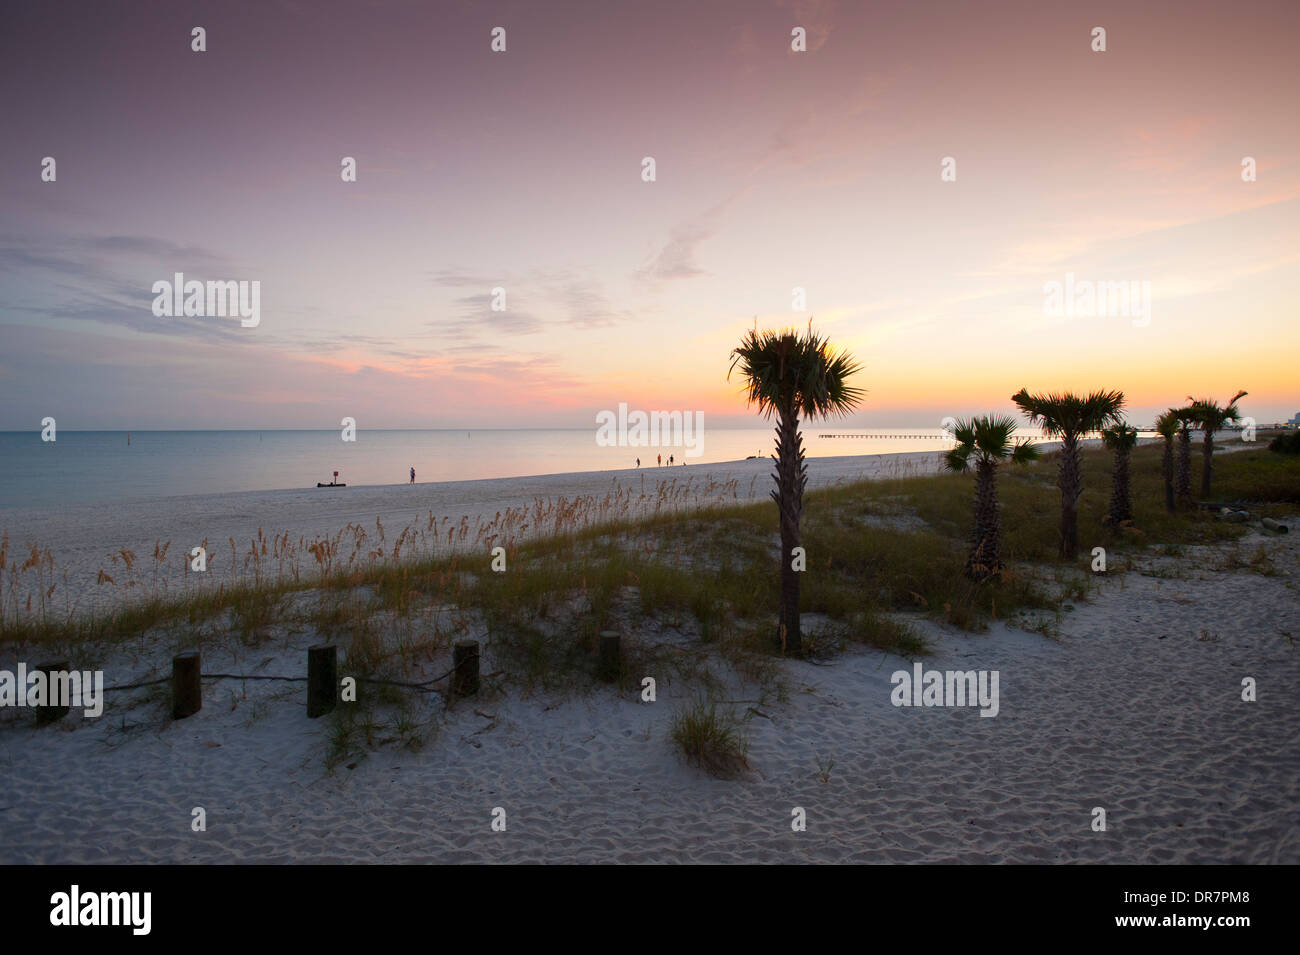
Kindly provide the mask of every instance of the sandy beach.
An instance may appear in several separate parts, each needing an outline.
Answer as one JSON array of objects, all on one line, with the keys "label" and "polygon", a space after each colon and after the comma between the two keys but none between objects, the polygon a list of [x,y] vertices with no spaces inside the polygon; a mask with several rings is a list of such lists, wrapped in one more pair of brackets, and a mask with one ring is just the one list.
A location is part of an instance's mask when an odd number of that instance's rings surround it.
[{"label": "sandy beach", "polygon": [[[199,715],[168,724],[156,699],[131,708],[111,697],[104,719],[67,718],[54,730],[12,724],[0,736],[0,862],[785,862],[1300,863],[1300,662],[1294,644],[1300,618],[1294,587],[1300,564],[1296,537],[1250,536],[1243,544],[1268,548],[1280,572],[1274,576],[1214,569],[1222,553],[1199,547],[1190,561],[1151,557],[1066,613],[1057,640],[996,624],[986,633],[970,634],[922,620],[934,650],[926,668],[1000,671],[1000,710],[994,719],[964,708],[898,708],[890,703],[890,674],[911,661],[858,649],[823,664],[782,660],[790,698],[751,715],[750,773],[737,780],[719,781],[683,764],[667,736],[670,714],[684,691],[664,682],[654,704],[607,689],[577,699],[507,694],[456,707],[436,737],[418,753],[383,745],[361,761],[324,772],[325,724],[303,716],[301,685],[215,683]],[[238,658],[213,654],[205,667],[252,665],[272,674],[298,666],[314,634],[304,633]],[[133,677],[166,651],[136,649],[106,664],[109,682]],[[1241,679],[1258,680],[1258,703],[1241,701]],[[1107,809],[1107,831],[1091,831],[1093,808]],[[190,831],[195,806],[206,810],[207,832]],[[790,829],[795,807],[807,811],[807,831]],[[492,812],[505,809],[506,832],[491,830]]]},{"label": "sandy beach", "polygon": [[[634,519],[662,510],[687,510],[714,505],[769,499],[771,459],[754,459],[695,467],[660,467],[423,484],[300,489],[173,497],[112,506],[74,505],[57,509],[0,509],[0,531],[8,534],[11,551],[26,554],[33,544],[50,552],[54,570],[43,582],[58,583],[50,603],[53,617],[102,611],[150,592],[184,593],[186,587],[215,586],[255,572],[244,563],[260,530],[266,540],[285,535],[298,549],[302,571],[310,574],[312,560],[303,553],[313,541],[332,538],[349,525],[365,530],[368,541],[378,540],[377,520],[390,549],[404,527],[427,530],[429,516],[453,526],[467,521],[466,541],[474,542],[475,530],[511,510],[534,509],[538,503],[586,499],[590,521],[611,517]],[[938,452],[809,458],[809,489],[873,478],[935,473],[941,461]],[[208,540],[207,576],[186,572],[188,551]],[[155,571],[151,558],[156,545],[171,543],[166,558]],[[136,555],[135,570],[129,573],[118,556],[123,549]],[[439,537],[440,552],[465,548],[459,536],[449,544]],[[19,599],[38,591],[34,574]],[[606,499],[628,502],[626,508],[600,507]],[[99,582],[100,569],[114,578],[114,584]],[[280,568],[267,561],[266,574]]]},{"label": "sandy beach", "polygon": [[[422,484],[298,489],[173,497],[115,505],[72,505],[56,509],[0,508],[0,533],[7,534],[11,554],[27,555],[33,545],[49,554],[52,571],[26,574],[17,593],[5,597],[20,604],[54,584],[48,612],[53,619],[102,612],[149,594],[175,595],[245,579],[289,574],[294,561],[306,580],[315,569],[306,551],[314,541],[336,539],[342,531],[351,545],[353,527],[363,534],[366,548],[383,545],[386,560],[403,529],[411,528],[413,540],[402,553],[487,552],[475,530],[502,532],[493,522],[512,510],[535,526],[515,534],[520,538],[547,531],[535,518],[538,506],[578,501],[586,505],[578,514],[583,521],[630,520],[665,512],[769,499],[772,461],[764,458],[693,467],[659,467]],[[942,451],[808,458],[808,490],[866,480],[938,473]],[[207,572],[188,573],[190,550],[207,540]],[[283,537],[296,551],[296,560],[276,561],[274,538]],[[446,529],[463,523],[468,532],[446,541]],[[249,554],[266,544],[268,558],[250,564]],[[151,556],[160,545],[169,545],[164,560],[155,563]],[[120,552],[134,554],[134,567],[126,569]],[[1046,453],[1057,446],[1051,442],[1039,442]],[[440,530],[435,543],[429,519]],[[100,570],[112,577],[112,584],[100,578]],[[1246,447],[1234,442],[1224,451]]]}]

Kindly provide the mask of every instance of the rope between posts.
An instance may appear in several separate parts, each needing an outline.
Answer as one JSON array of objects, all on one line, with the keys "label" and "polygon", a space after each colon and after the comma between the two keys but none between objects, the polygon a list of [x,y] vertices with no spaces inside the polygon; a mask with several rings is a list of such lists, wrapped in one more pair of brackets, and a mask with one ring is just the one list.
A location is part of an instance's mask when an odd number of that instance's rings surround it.
[{"label": "rope between posts", "polygon": [[[456,667],[441,675],[422,682],[397,681],[379,678],[357,677],[357,681],[363,683],[386,685],[415,689],[424,689],[454,674]],[[228,679],[245,680],[262,680],[296,682],[307,682],[308,677],[299,677],[268,675],[251,675],[216,673],[217,674],[202,673],[199,679],[206,680]],[[107,687],[102,692],[118,691],[145,687],[172,681],[171,675],[151,680],[141,681],[136,683]]]}]

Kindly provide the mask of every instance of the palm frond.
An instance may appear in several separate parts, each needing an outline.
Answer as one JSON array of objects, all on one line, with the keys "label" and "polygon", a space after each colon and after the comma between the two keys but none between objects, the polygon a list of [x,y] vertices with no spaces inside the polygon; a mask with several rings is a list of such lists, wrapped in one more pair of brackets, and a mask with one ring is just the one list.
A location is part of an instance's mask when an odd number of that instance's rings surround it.
[{"label": "palm frond", "polygon": [[1101,434],[1105,447],[1112,450],[1127,450],[1133,448],[1136,444],[1138,431],[1122,421],[1102,430]]},{"label": "palm frond", "polygon": [[1157,417],[1154,426],[1154,430],[1168,440],[1173,438],[1178,430],[1179,426],[1179,421],[1177,409],[1170,408]]},{"label": "palm frond", "polygon": [[1122,392],[1098,390],[1083,396],[1068,393],[1032,394],[1023,388],[1011,398],[1034,425],[1040,426],[1045,437],[1080,436],[1087,433],[1101,430],[1119,420],[1125,399]]},{"label": "palm frond", "polygon": [[790,413],[811,419],[848,415],[859,404],[865,392],[861,388],[848,384],[848,379],[862,369],[846,350],[835,350],[826,338],[813,330],[810,323],[805,332],[750,329],[731,354],[732,362],[728,377],[739,368],[746,383],[745,389],[748,399],[765,417]]}]

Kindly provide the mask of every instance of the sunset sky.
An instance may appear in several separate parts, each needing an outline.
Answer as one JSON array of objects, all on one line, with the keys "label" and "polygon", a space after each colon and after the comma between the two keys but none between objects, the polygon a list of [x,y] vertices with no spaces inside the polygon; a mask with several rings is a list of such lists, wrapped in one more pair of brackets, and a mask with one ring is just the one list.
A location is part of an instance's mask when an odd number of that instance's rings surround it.
[{"label": "sunset sky", "polygon": [[[367,427],[591,427],[599,409],[701,409],[711,425],[751,423],[727,354],[750,326],[815,325],[858,357],[868,398],[849,426],[938,425],[942,416],[1011,410],[1015,390],[1123,389],[1138,423],[1190,393],[1225,398],[1245,387],[1242,411],[1265,423],[1300,412],[1300,122],[1300,2],[961,3],[957,2],[352,2],[76,3],[12,0],[0,13],[0,429],[37,430],[47,414],[63,428],[335,428],[345,414]],[[261,325],[244,329],[236,318],[154,316],[152,285],[178,271],[193,279],[261,281]],[[1150,324],[1119,316],[1054,317],[1044,312],[1044,283],[1075,280],[1150,282]],[[358,181],[341,181],[342,157],[357,158]],[[491,52],[492,27],[506,27],[507,52]],[[492,287],[506,288],[507,312],[490,311]],[[191,52],[192,27],[206,28],[207,52]],[[793,27],[807,29],[807,52],[791,51]],[[956,182],[940,181],[940,161],[956,159]],[[1107,52],[1092,52],[1091,30],[1105,27]],[[57,181],[41,181],[43,157],[56,158]],[[657,182],[641,181],[644,156],[655,157]],[[791,311],[792,287],[806,288],[807,308]],[[1242,181],[1245,156],[1256,159],[1257,182]]]}]

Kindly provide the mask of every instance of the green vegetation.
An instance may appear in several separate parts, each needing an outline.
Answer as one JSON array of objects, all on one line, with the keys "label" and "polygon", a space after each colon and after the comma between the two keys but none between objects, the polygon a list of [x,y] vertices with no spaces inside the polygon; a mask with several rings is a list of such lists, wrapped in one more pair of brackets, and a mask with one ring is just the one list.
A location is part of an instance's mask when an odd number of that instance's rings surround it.
[{"label": "green vegetation", "polygon": [[1041,426],[1045,437],[1059,440],[1063,446],[1057,455],[1061,514],[1059,540],[1059,555],[1070,560],[1079,555],[1078,518],[1079,500],[1085,486],[1082,468],[1080,441],[1087,435],[1119,422],[1125,396],[1119,391],[1097,391],[1081,397],[1071,393],[1030,394],[1023,388],[1011,398],[1032,423]]},{"label": "green vegetation", "polygon": [[1130,494],[1130,463],[1131,453],[1137,442],[1138,432],[1125,422],[1119,422],[1101,431],[1104,446],[1114,453],[1111,502],[1106,521],[1111,524],[1120,525],[1132,521],[1132,511]]},{"label": "green vegetation", "polygon": [[688,762],[716,776],[727,778],[740,775],[747,767],[748,740],[744,731],[743,720],[731,709],[715,700],[697,699],[674,712],[670,730],[671,739]]},{"label": "green vegetation", "polygon": [[775,490],[770,493],[779,510],[781,547],[778,558],[781,569],[779,622],[776,636],[779,647],[795,656],[803,652],[800,619],[800,572],[795,565],[795,552],[800,546],[800,528],[807,477],[799,421],[847,415],[860,401],[863,391],[846,383],[861,368],[848,353],[833,350],[826,339],[812,331],[811,320],[805,334],[751,330],[732,353],[732,372],[739,366],[745,382],[748,400],[765,418],[777,420]]},{"label": "green vegetation", "polygon": [[1276,435],[1269,443],[1269,450],[1280,454],[1300,454],[1300,431],[1291,431]]},{"label": "green vegetation", "polygon": [[1177,409],[1171,408],[1162,413],[1155,422],[1155,429],[1163,440],[1162,463],[1162,475],[1164,483],[1166,508],[1170,511],[1176,510],[1175,484],[1174,445],[1180,426]]},{"label": "green vegetation", "polygon": [[1004,568],[1000,551],[1000,522],[996,486],[997,466],[1008,460],[1017,464],[1027,464],[1041,456],[1039,450],[1029,442],[1015,444],[1013,440],[1016,424],[1014,418],[984,416],[956,422],[951,430],[957,445],[945,456],[944,463],[946,469],[955,473],[965,473],[973,469],[976,475],[975,517],[971,540],[971,550],[964,569],[965,575],[979,582],[1000,577]]},{"label": "green vegetation", "polygon": [[1236,403],[1248,394],[1245,390],[1240,390],[1224,406],[1209,398],[1195,399],[1188,397],[1196,421],[1203,433],[1203,461],[1201,495],[1206,498],[1210,497],[1213,466],[1212,454],[1214,434],[1221,430],[1229,423],[1236,423],[1242,417]]},{"label": "green vegetation", "polygon": [[[470,707],[485,706],[506,688],[577,695],[598,689],[598,636],[603,629],[622,632],[624,667],[616,687],[631,698],[645,674],[717,700],[742,695],[762,703],[786,698],[779,653],[770,640],[770,620],[779,613],[778,516],[769,503],[724,504],[691,513],[672,506],[638,519],[609,521],[577,530],[569,519],[545,537],[500,536],[508,569],[494,574],[485,539],[471,555],[421,556],[362,540],[362,551],[383,556],[358,565],[336,560],[317,575],[298,573],[171,596],[141,590],[143,600],[95,617],[63,619],[8,607],[0,622],[0,645],[35,656],[67,656],[82,667],[116,647],[139,657],[164,658],[156,649],[224,649],[253,664],[276,646],[333,641],[342,649],[340,676],[420,682],[449,670],[453,642],[478,639],[484,656],[483,689]],[[970,559],[971,481],[961,474],[895,478],[808,491],[801,527],[809,561],[801,592],[805,656],[825,657],[855,643],[910,658],[926,653],[925,620],[978,631],[998,619],[1050,635],[1066,604],[1086,597],[1095,585],[1087,551],[1104,545],[1115,569],[1128,557],[1177,555],[1189,546],[1237,540],[1249,530],[1203,511],[1168,511],[1160,445],[1133,448],[1130,463],[1132,526],[1106,525],[1111,455],[1102,450],[1081,451],[1077,517],[1084,554],[1076,560],[1060,560],[1053,454],[998,475],[1000,575],[978,584],[963,573]],[[429,692],[362,681],[357,707],[340,707],[331,717],[331,766],[389,742],[417,747],[438,725]],[[1271,454],[1263,446],[1219,457],[1215,488],[1225,500],[1248,502],[1254,514],[1283,517],[1300,503],[1300,456]],[[680,727],[684,739],[726,741],[725,711],[697,709]],[[36,564],[11,557],[0,542],[0,577],[8,589]],[[1258,573],[1275,573],[1266,555],[1250,552],[1233,560]],[[165,705],[157,693],[140,697],[159,710]]]}]

